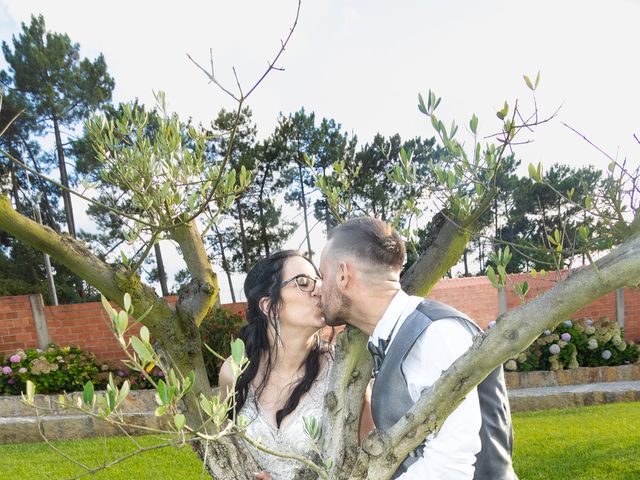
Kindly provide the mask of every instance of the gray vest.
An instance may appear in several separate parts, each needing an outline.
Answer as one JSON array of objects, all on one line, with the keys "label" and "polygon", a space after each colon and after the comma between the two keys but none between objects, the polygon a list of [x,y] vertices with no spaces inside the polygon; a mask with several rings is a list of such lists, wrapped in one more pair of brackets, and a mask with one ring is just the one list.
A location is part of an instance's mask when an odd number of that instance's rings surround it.
[{"label": "gray vest", "polygon": [[[474,336],[482,330],[464,314],[442,303],[431,300],[424,300],[404,322],[389,346],[373,386],[371,403],[373,419],[377,428],[387,430],[397,422],[414,404],[409,394],[407,383],[401,368],[403,362],[416,341],[426,330],[432,322],[445,318],[454,318]],[[493,371],[477,386],[482,420],[482,425],[480,430],[481,450],[476,456],[474,480],[517,480],[511,461],[513,441],[510,411],[502,366]],[[397,478],[409,468],[422,454],[422,445],[404,460],[392,478]]]}]

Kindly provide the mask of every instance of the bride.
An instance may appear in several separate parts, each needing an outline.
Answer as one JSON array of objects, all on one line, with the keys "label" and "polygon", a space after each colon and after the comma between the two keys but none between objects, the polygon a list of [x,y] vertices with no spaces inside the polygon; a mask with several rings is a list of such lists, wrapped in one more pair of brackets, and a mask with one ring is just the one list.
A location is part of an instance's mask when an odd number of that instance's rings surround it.
[{"label": "bride", "polygon": [[[244,285],[244,290],[247,300],[247,325],[238,333],[246,347],[246,354],[250,362],[244,373],[239,377],[236,387],[237,413],[248,418],[247,435],[273,450],[312,457],[309,439],[305,433],[303,417],[315,417],[320,423],[323,398],[327,387],[328,371],[332,361],[330,343],[322,340],[320,333],[325,324],[320,303],[320,275],[315,266],[298,252],[289,250],[275,253],[255,264],[248,273]],[[255,479],[289,480],[301,466],[299,462],[274,456],[248,445],[262,471],[255,474]],[[222,366],[219,379],[220,391],[228,394],[233,380],[229,358]]]}]

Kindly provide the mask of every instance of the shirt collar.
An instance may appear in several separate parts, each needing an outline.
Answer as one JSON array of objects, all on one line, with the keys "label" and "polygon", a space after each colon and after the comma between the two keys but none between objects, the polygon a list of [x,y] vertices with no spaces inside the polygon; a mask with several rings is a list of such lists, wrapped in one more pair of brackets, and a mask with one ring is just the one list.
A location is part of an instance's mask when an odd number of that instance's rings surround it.
[{"label": "shirt collar", "polygon": [[387,307],[382,317],[376,326],[369,340],[376,344],[379,338],[387,339],[392,332],[396,324],[403,314],[406,306],[409,295],[402,290],[398,290]]}]

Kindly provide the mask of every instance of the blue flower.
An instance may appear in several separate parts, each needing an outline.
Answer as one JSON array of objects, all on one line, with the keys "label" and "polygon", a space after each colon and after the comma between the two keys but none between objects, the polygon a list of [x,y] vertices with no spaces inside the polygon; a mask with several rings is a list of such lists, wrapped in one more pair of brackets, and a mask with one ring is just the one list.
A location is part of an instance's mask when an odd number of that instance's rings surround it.
[{"label": "blue flower", "polygon": [[594,322],[593,321],[591,318],[587,318],[585,321],[585,325],[588,326],[592,326]]},{"label": "blue flower", "polygon": [[493,328],[496,324],[496,321],[495,320],[488,322],[488,327],[489,329]]},{"label": "blue flower", "polygon": [[545,330],[543,331],[545,332],[543,332],[545,336],[547,336],[551,335],[552,331],[551,333],[551,330],[547,330],[549,329]]},{"label": "blue flower", "polygon": [[608,360],[610,359],[612,355],[611,351],[607,350],[604,350],[602,353],[602,357],[604,360]]},{"label": "blue flower", "polygon": [[573,322],[571,320],[567,320],[562,323],[567,327],[571,327],[573,326]]},{"label": "blue flower", "polygon": [[556,355],[560,353],[560,346],[556,344],[553,344],[549,347],[549,351],[552,355]]}]

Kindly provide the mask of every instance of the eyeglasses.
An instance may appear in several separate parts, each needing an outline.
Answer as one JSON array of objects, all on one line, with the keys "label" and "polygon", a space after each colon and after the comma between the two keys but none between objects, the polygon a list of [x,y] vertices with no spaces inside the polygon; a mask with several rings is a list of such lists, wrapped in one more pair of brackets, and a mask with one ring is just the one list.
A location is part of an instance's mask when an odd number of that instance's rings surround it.
[{"label": "eyeglasses", "polygon": [[282,288],[294,281],[298,289],[302,292],[309,293],[314,291],[316,287],[316,283],[320,282],[321,284],[321,279],[317,277],[316,278],[312,278],[305,274],[299,274],[289,279],[281,282],[280,287]]}]

